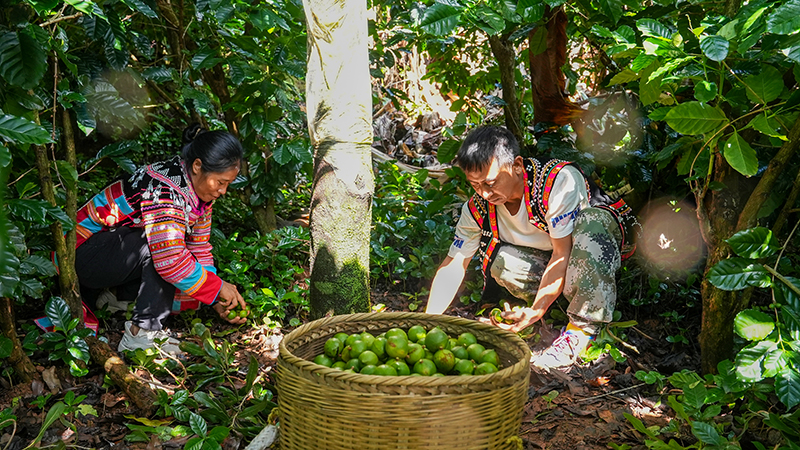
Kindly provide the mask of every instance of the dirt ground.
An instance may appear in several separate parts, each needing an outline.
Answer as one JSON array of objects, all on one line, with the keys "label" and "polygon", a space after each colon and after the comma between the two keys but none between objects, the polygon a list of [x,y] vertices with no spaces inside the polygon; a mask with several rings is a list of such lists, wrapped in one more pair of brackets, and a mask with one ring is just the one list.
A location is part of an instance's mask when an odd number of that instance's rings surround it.
[{"label": "dirt ground", "polygon": [[[639,355],[628,351],[626,363],[617,363],[609,356],[567,370],[545,374],[532,371],[528,401],[525,406],[520,431],[524,449],[581,450],[607,449],[609,442],[629,445],[634,449],[644,449],[638,434],[622,415],[628,413],[638,417],[647,425],[665,425],[670,418],[654,389],[635,378],[633,374],[637,369],[658,370],[664,373],[696,366],[696,357],[663,348],[664,338],[657,339],[659,323],[651,320],[628,332],[628,342],[639,350]],[[0,450],[21,450],[36,437],[50,405],[70,390],[77,396],[87,395],[82,404],[94,407],[98,417],[88,416],[73,420],[77,433],[57,422],[46,432],[41,442],[50,443],[60,441],[84,448],[111,449],[158,449],[183,448],[188,438],[178,438],[162,442],[156,436],[148,443],[129,444],[123,440],[130,431],[126,426],[138,413],[115,387],[103,387],[103,374],[95,366],[89,376],[76,380],[67,373],[59,362],[53,363],[45,359],[35,361],[47,382],[35,382],[30,386],[11,386],[6,379],[0,385],[0,410],[14,405],[17,419],[16,429],[6,428],[0,436]],[[283,336],[283,331],[266,328],[244,327],[226,336],[230,341],[239,343],[238,356],[244,368],[250,355],[255,355],[262,367],[262,372],[269,380],[278,356],[278,346]],[[407,297],[375,292],[373,302],[386,304],[387,310],[409,310]],[[540,331],[541,340],[531,348],[540,349],[557,336],[558,330],[543,327]],[[244,448],[246,441],[232,435],[222,448],[231,449]],[[107,331],[106,336],[114,349],[121,336],[121,331]],[[108,324],[108,330],[121,330],[123,318],[111,318]],[[49,393],[54,393],[44,410],[33,402]],[[447,312],[472,319],[470,307]],[[137,371],[143,379],[151,379],[146,371]],[[183,332],[173,323],[173,331]],[[166,385],[167,389],[179,387]]]}]

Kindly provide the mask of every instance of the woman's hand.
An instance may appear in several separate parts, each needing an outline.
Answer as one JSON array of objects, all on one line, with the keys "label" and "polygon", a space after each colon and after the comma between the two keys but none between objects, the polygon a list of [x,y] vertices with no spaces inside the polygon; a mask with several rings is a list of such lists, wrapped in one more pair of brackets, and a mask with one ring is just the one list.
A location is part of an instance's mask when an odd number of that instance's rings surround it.
[{"label": "woman's hand", "polygon": [[223,320],[233,324],[241,324],[246,322],[246,317],[237,317],[232,319],[228,319],[228,313],[235,308],[246,309],[246,304],[243,298],[234,285],[233,285],[224,281],[218,297],[218,301],[213,306],[214,310],[218,313]]}]

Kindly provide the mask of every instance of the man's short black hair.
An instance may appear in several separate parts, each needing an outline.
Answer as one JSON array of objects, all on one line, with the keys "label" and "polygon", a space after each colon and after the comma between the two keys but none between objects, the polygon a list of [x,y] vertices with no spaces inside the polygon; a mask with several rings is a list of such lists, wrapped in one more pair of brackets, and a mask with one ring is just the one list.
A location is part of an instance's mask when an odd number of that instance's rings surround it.
[{"label": "man's short black hair", "polygon": [[491,163],[492,158],[496,158],[500,167],[507,167],[513,164],[520,151],[518,143],[513,134],[504,127],[494,126],[480,126],[468,134],[457,153],[454,163],[467,173],[481,170]]}]

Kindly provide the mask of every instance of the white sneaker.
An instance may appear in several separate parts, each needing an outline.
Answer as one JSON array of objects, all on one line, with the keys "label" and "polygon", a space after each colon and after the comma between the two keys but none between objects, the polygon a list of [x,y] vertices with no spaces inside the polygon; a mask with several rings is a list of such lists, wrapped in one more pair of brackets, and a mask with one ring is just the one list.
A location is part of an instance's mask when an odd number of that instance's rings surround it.
[{"label": "white sneaker", "polygon": [[590,344],[592,337],[580,331],[568,330],[562,333],[541,355],[532,358],[532,365],[540,369],[549,370],[555,368],[560,368],[569,366],[575,363],[581,352]]},{"label": "white sneaker", "polygon": [[100,309],[107,305],[107,310],[111,313],[119,311],[127,311],[129,306],[132,302],[119,301],[116,296],[107,289],[105,289],[98,296],[96,304],[98,309]]},{"label": "white sneaker", "polygon": [[125,321],[125,332],[118,346],[118,351],[121,352],[124,350],[133,351],[137,349],[146,349],[153,348],[160,349],[162,352],[177,355],[183,353],[178,346],[180,340],[171,337],[168,331],[164,330],[147,330],[140,328],[136,336],[131,331],[132,321]]}]

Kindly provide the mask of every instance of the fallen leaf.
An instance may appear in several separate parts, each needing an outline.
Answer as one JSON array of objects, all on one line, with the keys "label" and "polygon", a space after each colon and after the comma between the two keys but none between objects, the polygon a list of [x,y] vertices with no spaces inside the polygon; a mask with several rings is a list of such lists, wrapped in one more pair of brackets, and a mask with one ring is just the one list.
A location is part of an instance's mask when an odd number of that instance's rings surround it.
[{"label": "fallen leaf", "polygon": [[101,396],[101,399],[105,407],[111,408],[126,398],[124,395],[120,396],[117,396],[110,393],[106,393]]},{"label": "fallen leaf", "polygon": [[609,377],[597,377],[597,378],[590,380],[587,381],[588,384],[595,387],[601,387],[606,385],[609,383],[610,379]]},{"label": "fallen leaf", "polygon": [[60,391],[62,387],[60,381],[55,373],[55,366],[51,366],[42,372],[42,377],[45,382],[50,390],[56,392]]},{"label": "fallen leaf", "polygon": [[63,431],[61,435],[61,440],[63,441],[67,441],[72,438],[75,434],[75,432],[71,429],[73,428],[68,428]]},{"label": "fallen leaf", "polygon": [[615,421],[615,419],[614,415],[611,411],[607,410],[601,410],[599,411],[598,412],[598,416],[603,420],[608,423],[611,423]]},{"label": "fallen leaf", "polygon": [[145,418],[138,417],[131,415],[124,415],[124,417],[129,419],[134,420],[144,425],[152,427],[156,427],[168,424],[172,422],[172,419],[153,420]]}]

